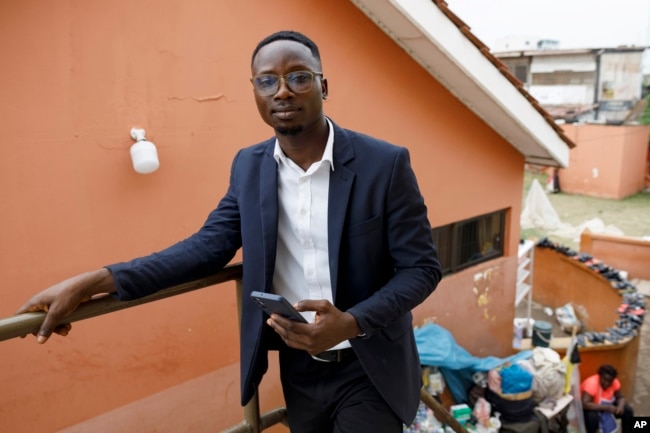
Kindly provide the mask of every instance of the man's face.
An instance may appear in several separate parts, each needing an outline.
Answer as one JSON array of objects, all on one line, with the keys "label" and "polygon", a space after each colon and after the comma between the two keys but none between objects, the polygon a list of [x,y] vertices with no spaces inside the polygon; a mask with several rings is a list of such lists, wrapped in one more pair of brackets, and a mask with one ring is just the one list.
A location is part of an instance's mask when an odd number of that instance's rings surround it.
[{"label": "man's face", "polygon": [[611,375],[607,374],[601,374],[600,377],[600,385],[603,390],[608,389],[612,384],[614,379]]},{"label": "man's face", "polygon": [[[315,76],[310,90],[304,93],[295,93],[288,88],[283,79],[276,94],[268,96],[260,96],[255,92],[255,100],[262,119],[280,135],[297,135],[304,131],[309,130],[323,120],[323,97],[327,95],[327,81],[321,76]],[[266,45],[259,50],[252,63],[252,77],[264,74],[271,74],[282,76],[290,72],[303,71],[321,72],[321,66],[319,60],[313,57],[309,48],[295,41],[279,40]]]}]

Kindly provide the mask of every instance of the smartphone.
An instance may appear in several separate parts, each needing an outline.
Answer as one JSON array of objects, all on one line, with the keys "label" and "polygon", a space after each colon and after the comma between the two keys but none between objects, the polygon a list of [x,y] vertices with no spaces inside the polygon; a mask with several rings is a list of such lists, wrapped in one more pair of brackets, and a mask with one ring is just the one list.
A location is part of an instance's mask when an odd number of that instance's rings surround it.
[{"label": "smartphone", "polygon": [[256,291],[252,291],[250,296],[255,303],[270,316],[271,314],[276,313],[293,320],[305,323],[308,323],[302,315],[291,305],[287,299],[279,295]]}]

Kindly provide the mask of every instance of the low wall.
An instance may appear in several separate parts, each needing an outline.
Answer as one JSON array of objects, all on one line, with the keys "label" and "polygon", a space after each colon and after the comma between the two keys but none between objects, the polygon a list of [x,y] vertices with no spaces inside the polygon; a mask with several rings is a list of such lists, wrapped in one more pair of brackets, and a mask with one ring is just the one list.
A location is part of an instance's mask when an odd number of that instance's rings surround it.
[{"label": "low wall", "polygon": [[533,272],[533,300],[543,305],[555,309],[568,303],[572,304],[587,330],[601,332],[612,326],[619,317],[616,310],[621,302],[621,297],[617,290],[613,288],[608,280],[579,261],[550,249],[537,246],[535,250],[535,258]]},{"label": "low wall", "polygon": [[637,279],[650,280],[650,241],[626,236],[616,236],[592,233],[587,229],[581,234],[580,243],[580,251],[587,253],[594,257],[598,257],[598,259],[619,270],[628,272],[628,279]]},{"label": "low wall", "polygon": [[[533,281],[533,300],[545,306],[556,308],[571,303],[585,326],[583,331],[603,332],[614,326],[619,317],[617,310],[623,300],[619,290],[613,287],[610,281],[578,260],[551,248],[536,246],[534,254]],[[608,363],[617,368],[624,395],[633,395],[640,338],[636,336],[626,338],[615,344],[610,342],[594,344],[587,341],[586,346],[578,348],[581,355],[580,373],[583,378],[594,373],[601,364]],[[553,337],[549,346],[562,355],[566,353],[571,337]],[[530,348],[530,339],[525,340],[521,349]]]}]

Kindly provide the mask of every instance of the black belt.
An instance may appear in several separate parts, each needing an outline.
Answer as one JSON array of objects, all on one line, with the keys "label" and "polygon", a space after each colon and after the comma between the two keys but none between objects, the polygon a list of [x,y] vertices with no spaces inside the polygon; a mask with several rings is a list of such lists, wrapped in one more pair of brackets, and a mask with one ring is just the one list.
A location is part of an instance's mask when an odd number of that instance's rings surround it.
[{"label": "black belt", "polygon": [[346,363],[358,358],[352,348],[345,348],[345,349],[325,351],[311,357],[315,359],[315,360],[323,362],[329,362]]}]

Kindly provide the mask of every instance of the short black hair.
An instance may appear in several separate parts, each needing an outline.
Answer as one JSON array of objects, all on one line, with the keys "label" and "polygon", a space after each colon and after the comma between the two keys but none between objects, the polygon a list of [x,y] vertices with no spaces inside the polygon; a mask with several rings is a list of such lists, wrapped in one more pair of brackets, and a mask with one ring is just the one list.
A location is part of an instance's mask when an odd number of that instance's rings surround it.
[{"label": "short black hair", "polygon": [[597,372],[600,376],[607,375],[608,375],[613,378],[616,378],[618,373],[616,369],[616,368],[611,365],[607,364],[604,364],[599,367]]},{"label": "short black hair", "polygon": [[254,50],[251,59],[251,64],[252,64],[257,54],[261,48],[273,42],[280,40],[285,40],[297,42],[309,48],[313,56],[317,59],[319,63],[321,62],[320,53],[317,45],[310,38],[299,32],[283,30],[274,33],[266,37],[260,41]]}]

